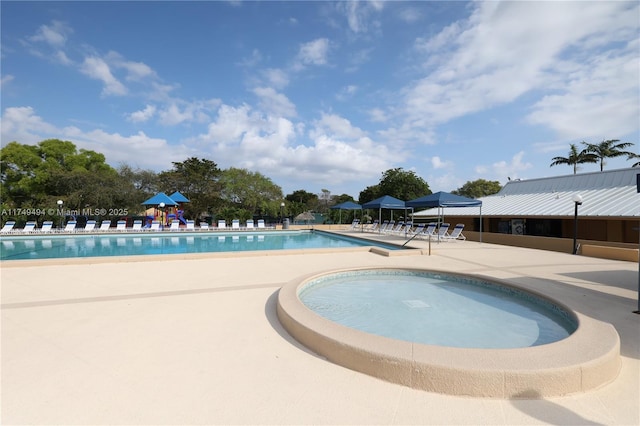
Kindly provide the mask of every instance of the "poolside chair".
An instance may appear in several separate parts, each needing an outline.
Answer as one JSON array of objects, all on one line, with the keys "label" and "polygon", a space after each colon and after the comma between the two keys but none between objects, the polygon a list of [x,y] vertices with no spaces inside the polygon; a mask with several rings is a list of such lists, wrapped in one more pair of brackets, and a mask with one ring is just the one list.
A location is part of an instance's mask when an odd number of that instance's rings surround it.
[{"label": "poolside chair", "polygon": [[36,224],[38,224],[34,221],[28,221],[25,225],[22,230],[23,233],[30,233],[35,231],[36,229]]},{"label": "poolside chair", "polygon": [[84,228],[83,229],[84,232],[90,232],[94,231],[96,223],[96,221],[94,220],[88,220],[86,223]]},{"label": "poolside chair", "polygon": [[225,230],[226,228],[226,221],[224,220],[218,220],[217,225],[218,229],[221,230]]},{"label": "poolside chair", "polygon": [[151,230],[149,231],[160,231],[161,229],[161,224],[159,220],[153,220],[149,229]]},{"label": "poolside chair", "polygon": [[438,241],[444,240],[449,237],[448,228],[449,230],[450,224],[448,223],[441,223],[437,234]]},{"label": "poolside chair", "polygon": [[395,220],[391,220],[386,223],[386,227],[383,223],[383,226],[380,231],[382,233],[387,233],[395,227]]},{"label": "poolside chair", "polygon": [[73,220],[69,220],[71,221],[68,221],[64,229],[63,228],[63,232],[75,232],[77,221]]},{"label": "poolside chair", "polygon": [[187,231],[191,231],[195,230],[195,221],[193,220],[186,220],[186,229]]},{"label": "poolside chair", "polygon": [[258,228],[260,229],[264,229],[265,227],[265,223],[263,219],[259,219],[258,222]]},{"label": "poolside chair", "polygon": [[246,228],[249,229],[254,229],[255,227],[254,221],[251,219],[246,221]]},{"label": "poolside chair", "polygon": [[437,235],[436,231],[437,227],[437,223],[435,222],[429,222],[424,228],[424,229],[418,237],[419,238],[427,238],[434,237],[434,239]]},{"label": "poolside chair", "polygon": [[40,232],[44,233],[48,233],[52,232],[53,221],[44,221],[40,230]]},{"label": "poolside chair", "polygon": [[376,218],[373,222],[363,227],[363,231],[369,232],[373,232],[377,230],[379,226],[379,222]]},{"label": "poolside chair", "polygon": [[237,219],[233,219],[231,229],[234,230],[239,230],[240,228],[240,221]]},{"label": "poolside chair", "polygon": [[206,231],[210,230],[209,224],[206,222],[200,222],[200,230]]},{"label": "poolside chair", "polygon": [[14,221],[7,221],[2,228],[1,230],[0,228],[0,233],[9,233],[13,232],[13,228],[14,228],[16,222]]},{"label": "poolside chair", "polygon": [[99,231],[104,232],[108,231],[109,230],[111,225],[111,221],[109,220],[103,220],[99,229]]},{"label": "poolside chair", "polygon": [[354,219],[351,224],[343,227],[344,230],[354,230],[358,228],[359,224],[359,219]]},{"label": "poolside chair", "polygon": [[132,229],[130,230],[138,232],[142,231],[142,220],[136,220],[133,222]]},{"label": "poolside chair", "polygon": [[126,224],[127,224],[126,220],[118,220],[117,223],[116,230],[119,231],[126,231]]},{"label": "poolside chair", "polygon": [[401,233],[403,228],[404,228],[404,222],[400,221],[402,222],[398,222],[398,224],[393,227],[392,227],[386,231],[386,233],[391,234],[399,234]]},{"label": "poolside chair", "polygon": [[466,240],[466,238],[462,233],[463,228],[464,230],[464,224],[457,224],[449,235],[445,237],[445,241],[449,241]]},{"label": "poolside chair", "polygon": [[410,226],[408,230],[407,228],[407,233],[406,233],[408,237],[416,238],[420,236],[424,231],[425,227],[425,224],[421,223],[422,224],[418,224],[415,228]]},{"label": "poolside chair", "polygon": [[170,225],[169,230],[172,231],[178,231],[181,229],[179,228],[180,222],[177,220],[173,220]]}]

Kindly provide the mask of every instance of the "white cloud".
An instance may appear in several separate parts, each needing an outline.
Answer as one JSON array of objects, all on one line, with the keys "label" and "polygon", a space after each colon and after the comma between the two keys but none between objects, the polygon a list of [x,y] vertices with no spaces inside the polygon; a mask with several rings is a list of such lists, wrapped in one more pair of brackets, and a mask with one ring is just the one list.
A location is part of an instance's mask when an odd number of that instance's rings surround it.
[{"label": "white cloud", "polygon": [[305,43],[300,46],[294,67],[295,70],[299,70],[308,65],[326,65],[328,61],[327,57],[329,52],[330,44],[328,38],[320,38],[315,40]]},{"label": "white cloud", "polygon": [[348,100],[354,96],[358,90],[358,86],[354,85],[349,85],[340,89],[340,91],[336,94],[336,98],[340,101],[344,101]]},{"label": "white cloud", "polygon": [[345,15],[349,28],[354,34],[366,33],[372,29],[377,29],[380,27],[380,23],[375,19],[371,18],[374,14],[381,12],[384,6],[384,2],[380,1],[370,1],[366,2],[356,1],[348,1],[337,4],[338,10]]},{"label": "white cloud", "polygon": [[520,151],[511,158],[510,162],[502,160],[494,163],[490,166],[483,165],[477,166],[475,170],[477,174],[482,175],[492,174],[495,177],[489,180],[495,179],[502,182],[506,181],[508,177],[517,178],[521,176],[520,173],[534,166],[530,163],[522,161],[525,154],[524,151]]},{"label": "white cloud", "polygon": [[12,141],[16,141],[20,143],[33,144],[44,139],[42,135],[54,135],[59,130],[54,126],[45,122],[42,118],[36,115],[33,107],[9,107],[4,110],[1,120],[1,124],[2,144],[3,146]]},{"label": "white cloud", "polygon": [[44,25],[40,26],[34,35],[28,38],[32,42],[42,42],[54,48],[61,48],[67,43],[68,36],[74,31],[63,22],[54,20],[50,25]]},{"label": "white cloud", "polygon": [[2,142],[3,146],[12,141],[16,141],[23,144],[35,144],[45,139],[54,138],[72,140],[77,147],[95,151],[104,154],[108,163],[115,167],[122,163],[128,164],[137,167],[159,170],[167,169],[176,158],[187,158],[195,153],[191,150],[182,145],[169,145],[165,139],[153,138],[148,136],[142,132],[128,136],[124,136],[117,133],[108,133],[100,129],[93,130],[86,132],[72,126],[61,128],[46,122],[36,114],[32,107],[14,107],[5,109],[1,119]]},{"label": "white cloud", "polygon": [[348,139],[353,140],[362,138],[366,136],[366,132],[359,128],[352,125],[350,121],[344,118],[334,114],[330,114],[322,113],[321,118],[318,120],[314,121],[315,128],[310,131],[310,137],[315,139],[325,134],[341,139]]},{"label": "white cloud", "polygon": [[3,75],[0,81],[0,87],[3,87],[10,82],[16,78],[12,75],[8,74],[7,75]]},{"label": "white cloud", "polygon": [[382,109],[378,108],[374,108],[370,110],[369,109],[368,114],[369,116],[371,121],[376,122],[385,122],[387,121],[389,117],[387,115]]},{"label": "white cloud", "polygon": [[[527,92],[554,90],[561,97],[540,102],[531,120],[541,123],[549,123],[549,114],[545,114],[547,106],[557,107],[559,99],[568,94],[580,99],[590,98],[589,91],[567,88],[573,78],[565,79],[567,62],[581,64],[599,52],[592,50],[610,43],[626,40],[637,28],[638,5],[619,2],[479,2],[468,20],[453,23],[432,38],[417,40],[416,46],[425,50],[428,54],[423,65],[428,74],[403,89],[404,107],[402,111],[413,126],[427,127],[440,124],[462,116],[512,102]],[[632,83],[618,81],[616,93],[606,96],[610,99],[618,98],[622,92],[629,94],[629,84],[638,88],[638,78],[632,79]],[[637,47],[634,52],[624,56],[626,60],[637,61]],[[580,117],[584,111],[573,110],[573,114]],[[579,120],[586,123],[590,118],[587,114]],[[630,75],[619,73],[618,77]]]},{"label": "white cloud", "polygon": [[113,75],[109,66],[102,58],[96,57],[86,57],[82,65],[80,71],[91,78],[103,82],[104,86],[102,93],[105,95],[124,95],[128,92],[126,87]]},{"label": "white cloud", "polygon": [[112,67],[124,69],[127,71],[126,79],[130,81],[139,81],[148,77],[155,77],[155,72],[147,65],[141,62],[129,61],[122,57],[118,52],[110,51],[104,58]]},{"label": "white cloud", "polygon": [[433,168],[437,170],[439,169],[443,169],[450,168],[453,164],[452,162],[448,161],[443,161],[439,156],[435,156],[431,158],[431,164]]},{"label": "white cloud", "polygon": [[294,117],[297,115],[295,106],[286,96],[269,87],[258,87],[253,90],[254,94],[259,97],[259,105],[263,111],[269,114],[286,117]]},{"label": "white cloud", "polygon": [[146,107],[142,110],[137,111],[132,113],[128,115],[128,120],[135,123],[145,122],[152,118],[156,111],[156,107],[152,105],[146,105]]},{"label": "white cloud", "polygon": [[289,84],[289,78],[286,72],[281,69],[268,68],[268,69],[261,71],[267,81],[269,86],[274,87],[277,89],[282,89]]}]

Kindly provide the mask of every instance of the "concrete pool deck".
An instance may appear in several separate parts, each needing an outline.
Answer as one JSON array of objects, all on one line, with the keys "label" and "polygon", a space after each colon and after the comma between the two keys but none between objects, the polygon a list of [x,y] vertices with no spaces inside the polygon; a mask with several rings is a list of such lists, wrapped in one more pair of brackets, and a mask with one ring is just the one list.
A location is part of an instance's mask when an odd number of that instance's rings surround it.
[{"label": "concrete pool deck", "polygon": [[[57,262],[3,262],[1,274],[2,317],[1,342],[1,424],[441,424],[579,424],[636,425],[640,423],[640,316],[631,312],[637,309],[639,264],[466,241],[432,244],[432,255],[407,255],[385,256],[362,250],[288,252],[234,256],[160,256],[153,258],[114,258],[98,262],[89,259],[64,265]],[[620,336],[621,371],[615,381],[593,391],[561,397],[534,399],[490,399],[450,396],[418,390],[388,382],[338,366],[319,357],[287,334],[276,317],[277,292],[285,283],[307,274],[339,268],[380,267],[438,268],[511,280],[561,301],[580,314],[612,324]],[[412,242],[413,246],[426,248],[426,241]],[[403,241],[392,237],[381,237],[388,241]]]}]

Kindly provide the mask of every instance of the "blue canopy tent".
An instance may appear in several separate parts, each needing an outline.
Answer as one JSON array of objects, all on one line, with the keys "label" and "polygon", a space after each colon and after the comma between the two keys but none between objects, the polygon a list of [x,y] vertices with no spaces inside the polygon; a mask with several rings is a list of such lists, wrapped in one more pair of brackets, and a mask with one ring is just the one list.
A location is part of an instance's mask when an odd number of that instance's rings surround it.
[{"label": "blue canopy tent", "polygon": [[339,209],[340,216],[340,220],[339,221],[341,225],[341,219],[341,211],[344,210],[361,210],[362,206],[352,201],[347,201],[330,207],[330,209]]},{"label": "blue canopy tent", "polygon": [[482,243],[482,201],[441,191],[412,200],[406,202],[407,207],[416,208],[438,208],[438,218],[440,223],[441,209],[444,211],[444,207],[466,207],[479,206],[480,210],[480,235],[479,239]]},{"label": "blue canopy tent", "polygon": [[382,223],[381,213],[382,209],[401,210],[405,210],[405,217],[406,215],[406,207],[405,202],[389,195],[384,196],[379,198],[368,202],[363,204],[362,207],[364,209],[379,209],[379,222]]}]

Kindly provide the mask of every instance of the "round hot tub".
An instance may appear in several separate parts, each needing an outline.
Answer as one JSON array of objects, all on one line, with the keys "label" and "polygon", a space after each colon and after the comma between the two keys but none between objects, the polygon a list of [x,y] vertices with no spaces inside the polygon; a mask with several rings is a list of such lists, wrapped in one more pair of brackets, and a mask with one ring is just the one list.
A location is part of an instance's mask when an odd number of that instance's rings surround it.
[{"label": "round hot tub", "polygon": [[530,398],[556,396],[588,391],[615,380],[620,367],[618,334],[612,326],[575,313],[561,303],[505,282],[473,276],[413,269],[376,268],[336,271],[297,279],[282,288],[278,298],[278,317],[287,331],[303,344],[334,363],[393,382],[416,388],[448,394],[508,398]]}]

